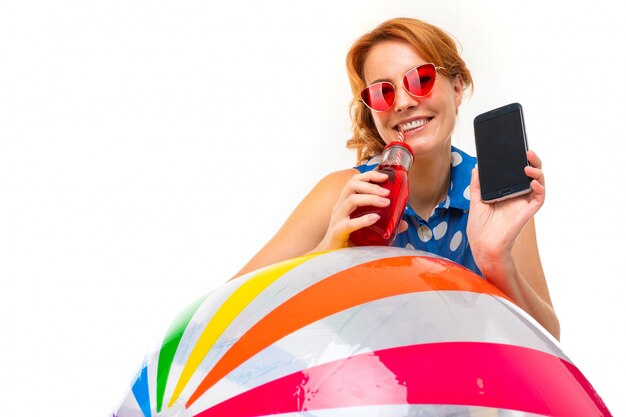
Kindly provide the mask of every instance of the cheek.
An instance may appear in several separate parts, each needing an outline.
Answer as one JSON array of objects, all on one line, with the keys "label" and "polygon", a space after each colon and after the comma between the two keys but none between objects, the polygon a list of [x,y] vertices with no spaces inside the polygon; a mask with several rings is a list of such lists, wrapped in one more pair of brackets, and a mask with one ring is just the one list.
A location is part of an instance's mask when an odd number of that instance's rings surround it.
[{"label": "cheek", "polygon": [[446,107],[444,120],[443,126],[446,131],[453,130],[456,123],[457,113],[456,114],[457,109],[453,102],[447,102]]},{"label": "cheek", "polygon": [[374,121],[374,123],[379,135],[382,137],[385,142],[389,142],[385,136],[384,131],[383,125],[384,127],[384,119],[379,116],[381,115],[374,114],[373,113],[372,118]]},{"label": "cheek", "polygon": [[454,124],[456,120],[456,118],[458,111],[458,107],[455,95],[453,93],[452,89],[441,89],[435,98],[437,102],[437,106],[440,113],[447,122]]},{"label": "cheek", "polygon": [[436,136],[450,136],[456,125],[457,107],[453,95],[449,95],[447,91],[442,91],[434,98],[436,102],[432,104],[436,109],[439,121],[436,125]]}]

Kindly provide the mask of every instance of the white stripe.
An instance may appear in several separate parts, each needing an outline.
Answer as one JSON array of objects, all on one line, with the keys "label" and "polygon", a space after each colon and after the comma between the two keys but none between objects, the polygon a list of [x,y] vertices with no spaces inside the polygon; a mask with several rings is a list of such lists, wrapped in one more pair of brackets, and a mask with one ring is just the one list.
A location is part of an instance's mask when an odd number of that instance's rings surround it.
[{"label": "white stripe", "polygon": [[[211,318],[226,300],[237,289],[253,276],[253,274],[248,274],[243,276],[238,279],[230,281],[211,292],[196,311],[187,325],[182,336],[172,362],[164,394],[163,409],[167,407],[182,373],[184,367],[193,349]],[[194,388],[201,380],[195,381],[193,376],[181,394],[181,398],[186,398],[191,394],[188,390],[190,383],[194,383]],[[158,359],[159,351],[154,352],[154,357]],[[199,373],[197,370],[194,375]],[[201,362],[200,369],[203,366]],[[212,352],[210,351],[208,357]]]},{"label": "white stripe", "polygon": [[[181,394],[178,401],[186,401],[216,363],[238,339],[261,319],[274,309],[306,288],[336,273],[358,265],[380,259],[407,256],[427,256],[433,258],[440,257],[424,252],[393,247],[356,247],[328,252],[311,259],[289,271],[272,283],[239,314],[217,340],[194,374]],[[196,312],[184,333],[172,364],[164,397],[164,407],[169,402],[187,359],[209,321],[226,300],[244,283],[256,275],[260,270],[249,273],[226,283],[214,291]]]},{"label": "white stripe", "polygon": [[131,389],[130,388],[127,395],[120,405],[115,413],[116,417],[145,417]]},{"label": "white stripe", "polygon": [[198,412],[257,386],[304,369],[355,355],[394,347],[418,344],[450,342],[484,342],[517,345],[545,352],[568,360],[552,338],[537,328],[534,321],[529,321],[528,316],[507,300],[486,294],[456,291],[428,291],[401,295],[381,299],[348,309],[313,323],[287,336],[256,355],[236,369],[202,396],[194,406],[194,411]]},{"label": "white stripe", "polygon": [[147,382],[149,393],[149,403],[152,410],[156,410],[156,387],[158,360],[158,355],[154,355],[152,359],[149,362],[147,368]]}]

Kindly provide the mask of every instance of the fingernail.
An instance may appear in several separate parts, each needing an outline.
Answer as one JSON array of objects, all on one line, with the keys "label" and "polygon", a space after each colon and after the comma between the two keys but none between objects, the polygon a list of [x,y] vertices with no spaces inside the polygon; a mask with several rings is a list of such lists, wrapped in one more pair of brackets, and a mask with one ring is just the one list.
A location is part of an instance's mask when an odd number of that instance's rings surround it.
[{"label": "fingernail", "polygon": [[383,187],[379,187],[379,192],[384,195],[390,194],[388,193],[391,192],[387,189]]}]

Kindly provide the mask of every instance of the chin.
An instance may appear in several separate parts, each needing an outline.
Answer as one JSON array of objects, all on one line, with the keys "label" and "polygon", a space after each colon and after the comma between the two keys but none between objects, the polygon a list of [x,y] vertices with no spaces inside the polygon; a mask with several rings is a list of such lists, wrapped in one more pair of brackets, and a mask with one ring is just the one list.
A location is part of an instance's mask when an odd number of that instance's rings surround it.
[{"label": "chin", "polygon": [[433,138],[429,137],[419,136],[415,136],[417,137],[405,138],[405,142],[412,147],[413,150],[416,155],[420,153],[427,152],[433,150],[437,147],[436,142]]}]

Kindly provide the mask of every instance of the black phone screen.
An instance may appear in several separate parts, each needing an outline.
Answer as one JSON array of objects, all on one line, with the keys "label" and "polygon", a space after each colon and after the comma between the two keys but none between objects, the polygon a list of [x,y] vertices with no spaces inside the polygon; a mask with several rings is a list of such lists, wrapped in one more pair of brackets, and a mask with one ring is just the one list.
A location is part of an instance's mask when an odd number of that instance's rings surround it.
[{"label": "black phone screen", "polygon": [[526,154],[526,141],[521,109],[515,109],[481,121],[476,121],[474,125],[481,189],[481,194],[486,195],[500,192],[524,184],[529,184],[530,180],[524,171],[524,167],[528,165]]}]

